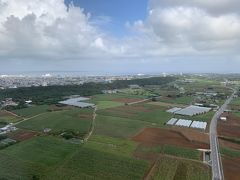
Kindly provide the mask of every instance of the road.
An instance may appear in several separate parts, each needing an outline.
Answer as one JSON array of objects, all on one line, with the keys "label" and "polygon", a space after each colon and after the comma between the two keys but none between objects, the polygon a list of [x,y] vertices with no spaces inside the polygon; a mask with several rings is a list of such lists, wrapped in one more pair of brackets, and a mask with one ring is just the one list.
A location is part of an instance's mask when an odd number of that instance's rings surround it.
[{"label": "road", "polygon": [[210,128],[210,146],[211,152],[212,170],[212,179],[215,180],[223,180],[224,178],[222,165],[220,152],[219,151],[219,146],[217,132],[217,124],[218,120],[223,112],[226,110],[228,105],[232,100],[236,92],[235,89],[233,93],[225,102],[215,114],[212,119],[211,121]]}]

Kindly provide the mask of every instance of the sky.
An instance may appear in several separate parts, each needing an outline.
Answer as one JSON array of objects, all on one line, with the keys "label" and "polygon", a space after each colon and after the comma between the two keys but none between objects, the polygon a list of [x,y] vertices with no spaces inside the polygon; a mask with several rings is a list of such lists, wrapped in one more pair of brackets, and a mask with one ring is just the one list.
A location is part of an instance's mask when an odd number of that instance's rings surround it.
[{"label": "sky", "polygon": [[203,73],[240,73],[240,12],[238,0],[217,0],[213,1],[205,0],[125,0],[118,1],[114,0],[30,0],[0,0],[0,74],[16,72],[37,71],[79,71],[94,74],[121,74],[174,72]]}]

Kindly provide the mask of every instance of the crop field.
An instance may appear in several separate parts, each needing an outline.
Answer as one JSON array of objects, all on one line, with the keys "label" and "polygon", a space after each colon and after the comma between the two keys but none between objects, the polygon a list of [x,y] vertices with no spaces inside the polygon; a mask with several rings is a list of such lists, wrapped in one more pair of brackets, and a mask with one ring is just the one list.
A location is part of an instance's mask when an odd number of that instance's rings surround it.
[{"label": "crop field", "polygon": [[[146,171],[149,167],[148,162],[142,160],[138,160],[132,157],[126,156],[128,155],[123,155],[121,151],[117,152],[120,149],[114,150],[115,146],[114,144],[104,148],[102,144],[94,141],[90,141],[82,146],[77,152],[62,165],[55,169],[56,170],[49,175],[49,179],[97,179],[101,180],[113,179],[120,180],[124,179],[128,180],[135,179],[142,179]],[[114,139],[110,142],[115,141]]]},{"label": "crop field", "polygon": [[22,109],[12,111],[16,114],[23,117],[31,117],[39,114],[44,113],[48,111],[48,107],[50,106],[47,105],[41,105],[37,106],[34,106]]},{"label": "crop field", "polygon": [[169,108],[170,107],[176,107],[183,108],[187,106],[185,105],[177,104],[173,103],[169,103],[157,101],[158,102],[150,102],[147,104],[154,105],[161,106]]},{"label": "crop field", "polygon": [[227,121],[226,122],[222,121],[219,121],[218,126],[218,133],[223,136],[231,137],[235,138],[233,137],[240,137],[240,116],[239,118],[235,112],[234,114],[230,114]]},{"label": "crop field", "polygon": [[96,147],[99,149],[97,150],[106,151],[106,148],[109,153],[117,154],[120,154],[124,156],[132,157],[133,155],[133,153],[137,147],[138,143],[135,142],[127,139],[119,138],[114,138],[106,136],[101,136],[95,135],[91,137],[89,143],[88,141],[88,146]]},{"label": "crop field", "polygon": [[136,99],[143,99],[147,97],[144,96],[136,95],[121,93],[117,93],[115,94],[100,94],[92,96],[90,102],[97,103],[95,102],[102,101],[114,101],[120,98]]},{"label": "crop field", "polygon": [[104,135],[112,137],[129,137],[136,134],[137,133],[142,129],[147,126],[150,126],[151,124],[147,122],[129,119],[130,118],[124,118],[108,116],[98,115],[96,119],[95,125],[95,129],[94,134],[100,135]]},{"label": "crop field", "polygon": [[192,96],[181,96],[183,97],[169,98],[163,97],[159,99],[159,101],[167,103],[170,103],[183,105],[187,105],[191,104],[191,103],[194,99],[194,97]]},{"label": "crop field", "polygon": [[99,101],[97,102],[96,103],[96,104],[99,110],[100,109],[104,109],[116,107],[125,105],[124,104],[124,103],[112,101]]},{"label": "crop field", "polygon": [[128,89],[121,89],[120,92],[124,94],[137,96],[142,97],[147,97],[154,96],[155,94],[150,92],[150,91],[147,90],[143,88],[137,89],[132,89],[126,88]]},{"label": "crop field", "polygon": [[9,123],[13,123],[18,121],[22,118],[13,115],[13,114],[10,113],[6,111],[2,110],[0,110],[0,122]]},{"label": "crop field", "polygon": [[240,106],[240,98],[239,97],[234,99],[233,100],[233,101],[229,104],[232,105]]},{"label": "crop field", "polygon": [[39,134],[36,132],[24,130],[18,130],[13,132],[12,131],[9,135],[8,133],[8,137],[17,141],[23,141],[31,139]]},{"label": "crop field", "polygon": [[138,152],[143,153],[151,153],[164,154],[171,155],[184,158],[191,159],[200,160],[200,155],[201,155],[200,151],[194,149],[179,147],[180,146],[166,145],[158,145],[154,146],[139,146],[137,150]]},{"label": "crop field", "polygon": [[223,168],[224,170],[224,175],[226,180],[239,180],[240,174],[240,170],[239,172],[240,166],[240,158],[232,158],[224,156],[225,157],[222,157]]},{"label": "crop field", "polygon": [[182,119],[186,119],[199,121],[210,122],[215,113],[214,111],[211,111],[203,114],[197,115],[191,117],[187,116],[175,115],[176,118]]},{"label": "crop field", "polygon": [[205,149],[209,148],[209,145],[208,144],[201,141],[191,141],[181,133],[176,131],[166,129],[154,128],[146,128],[138,134],[131,139],[145,146],[149,146],[150,147],[158,145],[170,145],[182,147],[197,149]]},{"label": "crop field", "polygon": [[90,128],[92,121],[92,110],[74,109],[66,111],[64,111],[48,112],[43,114],[36,117],[34,117],[26,121],[21,122],[17,127],[25,129],[33,130],[42,132],[44,128],[48,128],[52,129],[53,132],[59,132],[65,130],[72,130],[78,132],[81,134],[87,133]]},{"label": "crop field", "polygon": [[5,163],[0,163],[0,179],[32,179],[34,175],[39,177],[46,174],[50,170],[60,164],[71,154],[76,151],[79,146],[73,144],[67,143],[60,139],[52,137],[37,137],[28,141],[24,141],[16,144],[5,149],[0,151],[0,160]]},{"label": "crop field", "polygon": [[201,163],[175,158],[168,156],[161,156],[156,163],[152,173],[149,179],[154,180],[211,180],[211,171],[209,167],[208,166]]},{"label": "crop field", "polygon": [[148,104],[136,104],[138,105],[124,106],[113,108],[111,108],[103,110],[98,111],[98,114],[106,116],[117,117],[126,118],[143,121],[150,123],[151,123],[154,125],[160,126],[164,126],[164,122],[165,124],[172,116],[172,114],[166,112],[166,108],[152,105]]}]

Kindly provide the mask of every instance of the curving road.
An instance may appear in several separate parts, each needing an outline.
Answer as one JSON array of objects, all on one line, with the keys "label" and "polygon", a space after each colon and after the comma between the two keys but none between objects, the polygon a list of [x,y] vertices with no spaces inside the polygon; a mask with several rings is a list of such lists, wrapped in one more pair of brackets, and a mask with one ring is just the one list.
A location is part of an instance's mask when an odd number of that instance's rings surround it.
[{"label": "curving road", "polygon": [[212,119],[211,121],[210,128],[210,146],[211,152],[212,170],[212,179],[215,180],[223,180],[224,178],[223,170],[222,166],[221,157],[219,150],[219,146],[217,132],[217,124],[218,120],[223,112],[226,110],[228,105],[232,100],[236,92],[235,89],[233,93],[225,102],[215,114]]}]

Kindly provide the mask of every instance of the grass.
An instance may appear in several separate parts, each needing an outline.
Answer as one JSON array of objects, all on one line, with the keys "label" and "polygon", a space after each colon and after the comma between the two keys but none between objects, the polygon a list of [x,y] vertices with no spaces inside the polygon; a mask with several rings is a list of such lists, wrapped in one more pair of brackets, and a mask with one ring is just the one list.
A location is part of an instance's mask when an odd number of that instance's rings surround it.
[{"label": "grass", "polygon": [[145,147],[139,147],[138,150],[139,151],[147,153],[158,153],[171,155],[184,158],[191,159],[199,160],[200,158],[200,152],[196,150],[188,148],[178,147],[179,146],[165,145],[160,145],[162,146]]},{"label": "grass", "polygon": [[12,111],[16,114],[23,117],[30,117],[43,113],[48,111],[48,105],[41,105],[37,106],[34,106],[22,109]]},{"label": "grass", "polygon": [[17,127],[25,129],[28,129],[36,131],[43,131],[44,128],[48,128],[52,129],[52,132],[59,132],[65,130],[72,130],[81,134],[88,132],[92,122],[92,110],[74,109],[70,110],[64,111],[50,112],[49,112],[20,123]]},{"label": "grass", "polygon": [[221,148],[221,150],[220,148],[221,154],[228,156],[232,158],[240,158],[240,151],[231,149],[229,148],[223,147],[225,148]]},{"label": "grass", "polygon": [[16,144],[5,149],[0,151],[0,156],[1,162],[5,162],[0,164],[0,178],[15,179],[29,179],[34,175],[41,176],[47,173],[51,169],[63,163],[63,162],[69,155],[77,150],[78,146],[73,144],[67,143],[60,139],[52,137],[37,137],[27,141]]},{"label": "grass", "polygon": [[158,160],[156,164],[156,168],[154,174],[153,174],[151,179],[156,180],[210,180],[211,178],[211,172],[210,168],[205,165],[201,163],[193,162],[192,161],[179,159],[166,156],[161,156],[159,160]]},{"label": "grass", "polygon": [[132,157],[129,157],[122,155],[122,152],[116,153],[118,152],[112,153],[111,147],[107,148],[102,148],[102,146],[97,143],[90,142],[84,145],[69,159],[61,166],[54,171],[54,172],[49,175],[50,179],[90,179],[107,180],[109,179],[122,180],[142,179],[146,170],[148,169],[149,165],[146,161],[136,159]]},{"label": "grass", "polygon": [[120,137],[124,138],[129,137],[135,134],[145,127],[150,125],[149,123],[141,121],[132,120],[132,119],[116,117],[108,116],[98,115],[96,119],[95,128],[94,134],[101,135],[103,135],[113,137]]},{"label": "grass", "polygon": [[21,118],[15,116],[9,113],[4,111],[0,111],[0,122],[7,123],[14,123],[20,120]]}]

